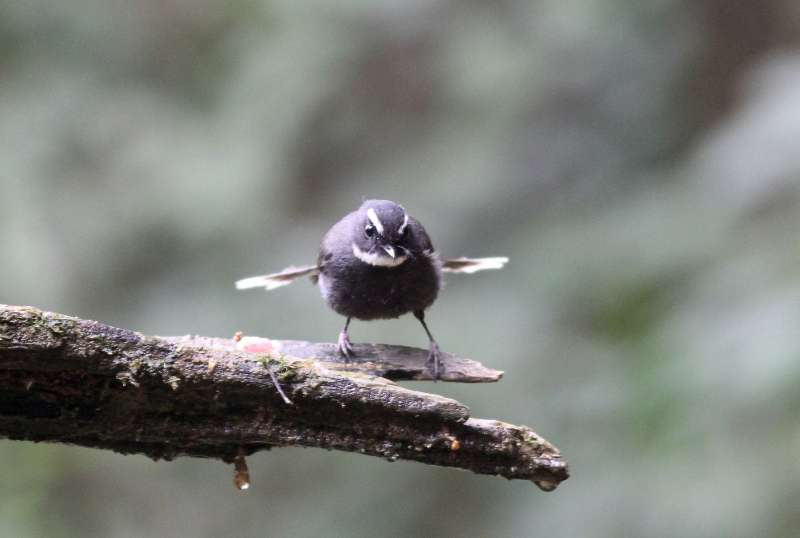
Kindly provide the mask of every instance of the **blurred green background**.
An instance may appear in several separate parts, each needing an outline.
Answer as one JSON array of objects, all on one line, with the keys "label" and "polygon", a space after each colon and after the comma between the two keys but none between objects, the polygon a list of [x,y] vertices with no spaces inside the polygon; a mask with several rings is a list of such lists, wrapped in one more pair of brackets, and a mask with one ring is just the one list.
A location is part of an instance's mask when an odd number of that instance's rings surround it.
[{"label": "blurred green background", "polygon": [[[313,286],[302,283],[270,293],[236,293],[235,279],[313,261],[326,228],[368,196],[395,199],[423,222],[443,255],[510,256],[505,271],[451,277],[428,319],[443,348],[507,371],[497,385],[408,384],[461,399],[478,416],[531,425],[563,450],[574,475],[554,493],[544,494],[532,485],[414,464],[307,449],[280,449],[249,458],[254,487],[243,495],[232,487],[230,467],[219,462],[183,459],[170,463],[71,447],[0,441],[0,536],[591,536],[716,537],[797,536],[800,522],[800,7],[796,0],[607,2],[505,1],[362,2],[82,0],[61,2],[0,0],[0,302],[30,305],[156,334],[231,335],[236,331],[280,338],[334,340],[343,320],[325,307]],[[352,339],[426,346],[425,335],[411,317],[389,322],[353,323]]]}]

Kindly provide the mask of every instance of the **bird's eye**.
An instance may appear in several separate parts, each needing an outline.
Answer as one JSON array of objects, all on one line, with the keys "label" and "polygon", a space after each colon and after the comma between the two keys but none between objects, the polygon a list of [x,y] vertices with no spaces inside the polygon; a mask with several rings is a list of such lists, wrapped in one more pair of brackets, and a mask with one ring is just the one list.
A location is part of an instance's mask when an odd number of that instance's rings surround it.
[{"label": "bird's eye", "polygon": [[373,237],[375,234],[375,227],[371,224],[367,224],[365,228],[365,233],[367,237]]}]

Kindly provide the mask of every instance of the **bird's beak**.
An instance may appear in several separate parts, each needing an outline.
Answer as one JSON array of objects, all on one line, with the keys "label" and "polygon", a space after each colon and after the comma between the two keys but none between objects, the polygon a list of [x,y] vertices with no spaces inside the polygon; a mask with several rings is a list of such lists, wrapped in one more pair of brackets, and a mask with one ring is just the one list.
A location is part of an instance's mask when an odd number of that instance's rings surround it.
[{"label": "bird's beak", "polygon": [[392,258],[394,259],[396,256],[395,249],[391,246],[387,245],[382,247],[385,252]]}]

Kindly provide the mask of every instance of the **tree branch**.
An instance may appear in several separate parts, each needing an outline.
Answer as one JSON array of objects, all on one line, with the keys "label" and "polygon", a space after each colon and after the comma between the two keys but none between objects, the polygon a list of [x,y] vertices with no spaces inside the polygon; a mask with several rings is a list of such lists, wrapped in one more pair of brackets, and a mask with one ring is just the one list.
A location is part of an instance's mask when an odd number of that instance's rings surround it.
[{"label": "tree branch", "polygon": [[[204,337],[161,338],[31,308],[0,305],[0,437],[22,440],[60,442],[166,459],[182,456],[209,457],[237,463],[239,481],[245,455],[274,446],[306,446],[357,452],[393,460],[404,459],[532,481],[549,491],[568,477],[567,466],[556,448],[528,428],[495,421],[470,418],[468,408],[455,400],[400,387],[388,379],[430,379],[424,366],[426,351],[397,346],[363,345],[355,347],[360,359],[345,365],[336,356],[333,345],[260,339],[240,342]],[[445,380],[466,382],[495,381],[503,374],[474,362],[448,355],[444,358]],[[270,368],[294,404],[288,405],[282,400],[269,376]],[[258,354],[241,351],[240,347],[262,350]]]}]

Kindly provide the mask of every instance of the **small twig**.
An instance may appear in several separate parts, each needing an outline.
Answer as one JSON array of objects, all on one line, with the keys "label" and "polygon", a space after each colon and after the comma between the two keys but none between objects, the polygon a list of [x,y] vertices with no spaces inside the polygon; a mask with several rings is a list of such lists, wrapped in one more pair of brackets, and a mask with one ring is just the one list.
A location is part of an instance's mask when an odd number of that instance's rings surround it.
[{"label": "small twig", "polygon": [[269,362],[268,356],[262,363],[267,370],[273,383],[275,388],[283,400],[287,405],[293,405],[292,401],[288,398],[284,391],[275,374]]},{"label": "small twig", "polygon": [[248,466],[244,455],[244,451],[240,450],[239,454],[234,458],[234,477],[233,481],[235,486],[238,490],[247,490],[251,485]]}]

